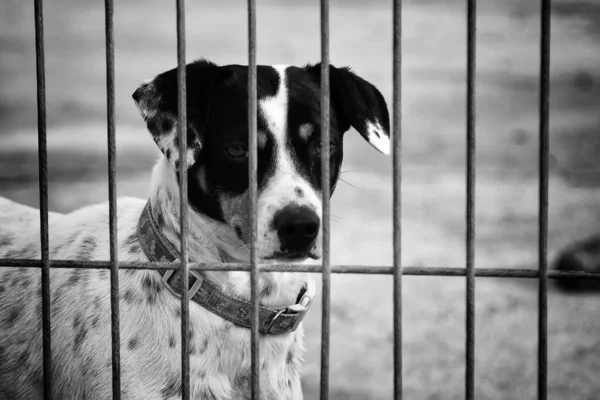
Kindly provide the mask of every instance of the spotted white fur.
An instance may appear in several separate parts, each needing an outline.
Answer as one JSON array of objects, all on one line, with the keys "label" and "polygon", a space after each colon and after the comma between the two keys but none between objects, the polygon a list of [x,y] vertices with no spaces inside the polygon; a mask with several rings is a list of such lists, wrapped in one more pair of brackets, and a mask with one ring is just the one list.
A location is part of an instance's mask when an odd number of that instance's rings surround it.
[{"label": "spotted white fur", "polygon": [[[106,399],[111,397],[110,275],[107,270],[75,269],[51,269],[51,286],[53,399]],[[120,270],[121,372],[122,397],[126,399],[180,399],[181,301],[164,287],[156,271]],[[42,399],[42,341],[40,273],[38,269],[0,268],[0,399]],[[194,303],[190,303],[190,357],[191,397],[197,399],[224,400],[249,399],[250,331],[236,326]],[[271,223],[276,212],[291,204],[310,207],[321,220],[321,195],[298,172],[286,143],[289,96],[285,66],[275,66],[280,83],[274,96],[260,99],[259,110],[268,127],[258,133],[258,145],[263,148],[270,138],[274,144],[275,169],[258,195],[258,256],[267,262],[282,247]],[[179,189],[174,168],[179,162],[176,141],[177,122],[171,114],[157,111],[160,94],[152,81],[144,84],[134,99],[163,155],[153,170],[150,200],[153,210],[161,216],[159,229],[175,248],[179,248]],[[223,224],[189,208],[188,252],[193,262],[248,262],[250,250],[233,228],[236,224],[247,226],[248,192],[231,198],[223,196],[220,200],[227,223]],[[109,260],[108,207],[107,203],[83,208],[66,215],[49,213],[51,259]],[[302,400],[299,367],[304,352],[302,324],[294,333],[260,338],[261,400]],[[35,210],[0,198],[0,258],[39,259],[39,213]],[[136,226],[146,200],[126,198],[118,200],[118,257],[120,261],[148,262],[140,246]],[[307,282],[307,274],[261,273],[259,277],[260,303],[269,306],[292,305]],[[250,298],[249,274],[244,272],[209,271],[206,276],[227,294],[244,299]],[[388,155],[391,145],[379,120],[367,121],[367,140],[380,151]],[[190,167],[201,148],[200,140],[196,139],[185,156]],[[320,229],[310,256],[320,258],[322,234]],[[298,134],[307,142],[314,130],[314,126],[302,125]],[[199,186],[206,189],[206,172],[200,168],[197,175]]]},{"label": "spotted white fur", "polygon": [[[51,276],[53,375],[53,399],[106,399],[111,397],[110,276],[108,270],[52,269]],[[124,399],[180,399],[180,300],[165,289],[156,272],[120,270],[121,374],[122,395]],[[0,268],[0,399],[42,399],[42,354],[40,274],[38,269]],[[250,363],[249,330],[238,327],[192,302],[190,306],[190,357],[191,397],[199,399],[232,400],[249,398],[249,375]],[[83,208],[67,215],[50,213],[50,254],[52,259],[109,260],[108,203]],[[302,325],[294,333],[260,338],[261,398],[302,400],[299,366],[304,352]],[[0,257],[40,259],[39,241],[39,212],[0,197]],[[189,255],[196,262],[219,262],[225,254],[226,261],[248,261],[248,252],[230,228],[190,209]],[[150,201],[160,214],[163,233],[175,247],[179,247],[179,190],[172,165],[163,156],[154,169]],[[118,256],[120,261],[147,262],[136,235],[136,225],[146,201],[130,198],[118,199]],[[261,276],[259,280],[261,303],[269,305],[293,304],[306,281],[306,275],[281,273],[277,282]],[[249,273],[212,271],[207,275],[222,291],[249,300]]]}]

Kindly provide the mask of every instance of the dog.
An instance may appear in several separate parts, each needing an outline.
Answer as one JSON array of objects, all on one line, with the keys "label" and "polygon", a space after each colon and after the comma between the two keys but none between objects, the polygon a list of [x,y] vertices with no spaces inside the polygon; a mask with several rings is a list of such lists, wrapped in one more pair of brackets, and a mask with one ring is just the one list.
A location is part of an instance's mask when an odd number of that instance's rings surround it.
[{"label": "dog", "polygon": [[[321,166],[320,97],[321,65],[303,66],[258,66],[258,235],[257,249],[260,262],[304,262],[321,258]],[[187,64],[187,141],[189,236],[189,259],[193,262],[249,262],[248,161],[248,67],[239,65],[219,66],[205,59]],[[181,388],[180,282],[177,271],[120,269],[121,386],[123,399],[179,399]],[[107,269],[51,269],[52,395],[54,399],[111,399],[111,370],[110,275]],[[132,96],[161,154],[151,177],[151,195],[148,199],[118,198],[118,260],[123,262],[176,261],[180,244],[179,155],[177,133],[177,69],[172,69],[141,85]],[[249,272],[209,271],[190,275],[190,359],[191,399],[250,399],[250,335],[248,313],[250,293]],[[261,316],[260,355],[261,399],[303,399],[299,370],[304,353],[302,319],[314,295],[314,284],[302,273],[259,273]],[[40,269],[0,267],[0,399],[41,399],[43,391],[41,294]],[[334,190],[342,165],[344,133],[352,127],[380,152],[390,154],[389,117],[385,100],[379,90],[347,68],[330,67],[331,96],[330,147],[330,186]],[[108,203],[85,207],[69,214],[49,213],[49,248],[51,260],[109,260]],[[0,203],[0,258],[40,259],[38,211],[1,198]]]}]

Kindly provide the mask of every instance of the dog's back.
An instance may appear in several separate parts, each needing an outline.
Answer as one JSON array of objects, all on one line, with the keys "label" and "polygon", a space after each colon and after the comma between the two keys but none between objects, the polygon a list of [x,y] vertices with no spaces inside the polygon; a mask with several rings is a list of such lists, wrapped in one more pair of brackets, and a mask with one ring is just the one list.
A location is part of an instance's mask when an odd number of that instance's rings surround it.
[{"label": "dog's back", "polygon": [[[51,300],[52,356],[53,394],[55,398],[110,398],[110,368],[103,364],[110,360],[110,295],[108,270],[70,269],[53,269],[51,273],[50,296]],[[0,399],[41,399],[43,384],[42,307],[41,272],[39,268],[0,267]],[[66,259],[77,260],[108,259],[108,205],[101,204],[78,210],[70,214],[49,213],[49,246],[51,259]],[[39,210],[34,209],[0,198],[0,258],[19,259],[41,259]],[[82,359],[73,359],[72,354],[80,354]],[[83,388],[84,392],[78,392],[78,388]]]},{"label": "dog's back", "polygon": [[[41,271],[37,268],[0,267],[0,340],[0,357],[2,368],[0,375],[0,399],[33,399],[42,398],[43,376]],[[52,341],[53,363],[53,375],[60,371],[64,373],[66,357],[61,357],[60,353],[69,354],[61,348],[63,344],[82,342],[85,334],[78,325],[83,326],[82,316],[75,317],[71,323],[67,323],[68,313],[74,299],[80,299],[84,305],[86,296],[74,297],[72,292],[83,286],[74,284],[79,280],[89,280],[95,271],[88,271],[80,269],[69,270],[63,269],[51,271],[51,288],[52,336],[61,335],[73,336],[73,341],[57,340]],[[0,198],[0,258],[19,259],[41,259],[40,232],[40,215],[38,210]],[[74,220],[73,215],[63,215],[55,213],[49,213],[50,240],[53,258],[77,258],[78,254],[66,257],[77,238],[74,233],[82,234],[82,229],[71,230]],[[73,387],[77,387],[78,373],[73,373]],[[97,323],[99,333],[106,329],[107,318],[103,328]],[[67,395],[72,399],[82,394],[75,393]],[[60,393],[60,388],[55,386],[53,394]],[[76,368],[79,364],[71,362],[72,366]],[[68,232],[73,236],[66,238]],[[90,257],[92,248],[88,247]]]}]

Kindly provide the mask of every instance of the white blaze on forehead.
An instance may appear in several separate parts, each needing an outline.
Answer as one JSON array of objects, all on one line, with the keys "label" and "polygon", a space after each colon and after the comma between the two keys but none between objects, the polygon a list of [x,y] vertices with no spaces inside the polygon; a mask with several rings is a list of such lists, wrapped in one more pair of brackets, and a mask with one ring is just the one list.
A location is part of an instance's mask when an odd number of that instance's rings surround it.
[{"label": "white blaze on forehead", "polygon": [[259,101],[259,104],[263,118],[264,118],[268,128],[274,136],[278,146],[284,144],[287,128],[288,98],[287,83],[285,79],[285,71],[288,67],[285,65],[276,65],[272,67],[279,74],[279,87],[277,88],[277,92],[274,97],[269,97]]},{"label": "white blaze on forehead", "polygon": [[367,139],[370,144],[376,149],[382,153],[386,155],[390,155],[390,140],[385,131],[379,122],[376,120],[373,122],[367,120]]}]

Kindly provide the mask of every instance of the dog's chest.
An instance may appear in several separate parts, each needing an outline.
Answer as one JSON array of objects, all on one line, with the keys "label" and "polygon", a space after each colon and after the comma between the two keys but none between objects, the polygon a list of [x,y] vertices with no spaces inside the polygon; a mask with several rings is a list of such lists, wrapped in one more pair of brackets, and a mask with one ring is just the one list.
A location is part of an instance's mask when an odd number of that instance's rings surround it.
[{"label": "dog's chest", "polygon": [[[200,329],[201,322],[208,323],[211,318],[195,318],[191,326],[192,337],[190,343],[190,375],[194,391],[198,394],[197,398],[218,399],[250,399],[251,375],[250,330],[243,328],[239,328],[228,322],[219,322],[208,329]],[[301,327],[294,333],[279,336],[262,337],[260,343],[260,359],[259,363],[260,373],[261,399],[283,400],[302,399],[300,383],[299,366],[303,350]],[[176,370],[178,370],[180,352],[175,350]]]}]

